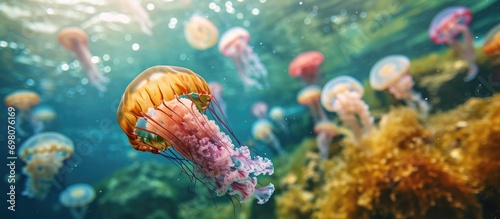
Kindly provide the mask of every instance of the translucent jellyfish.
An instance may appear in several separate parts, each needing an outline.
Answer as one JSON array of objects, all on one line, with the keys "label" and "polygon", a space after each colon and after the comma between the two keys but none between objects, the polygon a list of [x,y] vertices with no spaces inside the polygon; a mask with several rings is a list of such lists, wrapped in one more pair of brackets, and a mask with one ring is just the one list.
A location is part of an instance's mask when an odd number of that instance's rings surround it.
[{"label": "translucent jellyfish", "polygon": [[44,200],[49,191],[54,179],[53,178],[62,166],[64,160],[68,158],[73,154],[74,148],[73,142],[67,137],[59,133],[53,132],[44,132],[32,136],[23,143],[18,152],[20,159],[26,163],[26,165],[23,169],[23,173],[29,178],[26,182],[26,187],[22,194],[32,198]]},{"label": "translucent jellyfish", "polygon": [[186,39],[190,46],[196,49],[201,50],[205,50],[215,45],[218,39],[218,30],[214,24],[206,18],[198,15],[193,15],[188,22],[184,30],[184,35]]},{"label": "translucent jellyfish", "polygon": [[255,102],[252,106],[251,111],[254,116],[259,119],[262,119],[267,117],[268,109],[269,108],[267,104],[265,102],[259,101],[257,102]]},{"label": "translucent jellyfish", "polygon": [[268,75],[267,71],[256,54],[254,53],[252,48],[248,44],[250,37],[248,31],[240,27],[235,27],[230,29],[223,34],[219,42],[219,51],[225,56],[231,57],[236,66],[238,74],[243,83],[246,88],[254,87],[258,89],[264,89],[268,87]]},{"label": "translucent jellyfish", "polygon": [[349,76],[339,76],[328,81],[324,86],[321,95],[321,105],[328,111],[337,113],[341,121],[345,125],[354,133],[356,140],[360,139],[362,137],[363,133],[368,134],[372,127],[373,120],[370,114],[368,105],[361,99],[364,91],[360,82],[354,78]]},{"label": "translucent jellyfish", "polygon": [[336,124],[332,122],[327,120],[323,120],[315,124],[314,131],[317,135],[316,139],[320,154],[323,159],[327,159],[329,154],[329,152],[330,144],[333,138],[338,135],[338,129]]},{"label": "translucent jellyfish", "polygon": [[411,75],[409,72],[410,61],[408,57],[401,55],[391,55],[379,60],[372,68],[370,72],[370,85],[375,90],[386,90],[399,100],[404,100],[406,104],[419,111],[422,117],[426,117],[429,109],[428,103],[421,98],[420,94],[417,94],[413,89],[414,83]]},{"label": "translucent jellyfish", "polygon": [[51,107],[43,105],[34,108],[31,115],[31,122],[35,133],[38,133],[44,130],[48,123],[49,123],[56,118],[56,112]]},{"label": "translucent jellyfish", "polygon": [[278,125],[285,135],[289,136],[290,134],[289,128],[285,118],[285,110],[281,107],[277,106],[273,106],[269,112],[269,118],[274,121]]},{"label": "translucent jellyfish", "polygon": [[274,170],[272,162],[268,159],[258,156],[251,157],[249,148],[241,143],[234,137],[239,146],[235,146],[230,137],[224,131],[234,134],[223,120],[219,119],[224,115],[213,115],[217,122],[209,119],[204,113],[208,110],[211,114],[215,112],[211,103],[215,100],[209,86],[202,77],[185,68],[170,66],[155,66],[146,70],[136,77],[128,86],[124,93],[117,112],[117,119],[121,128],[127,135],[130,143],[136,150],[150,152],[163,155],[182,168],[184,172],[200,182],[208,188],[215,190],[216,195],[221,196],[226,194],[239,196],[240,203],[247,201],[252,195],[257,198],[259,204],[266,203],[274,191],[274,185],[270,184],[257,189],[257,176],[263,174],[272,174]]},{"label": "translucent jellyfish", "polygon": [[[468,26],[472,18],[472,13],[468,8],[460,6],[455,6],[446,8],[441,11],[433,18],[429,31],[430,38],[434,43],[439,44],[445,43],[453,48],[457,54],[469,64],[469,70],[466,77],[465,76],[464,81],[469,81],[473,79],[477,76],[478,68],[476,62],[476,56],[473,44],[473,38]],[[463,45],[460,45],[456,38],[461,32],[463,35]]]},{"label": "translucent jellyfish", "polygon": [[270,121],[266,119],[259,119],[253,123],[252,128],[252,134],[254,138],[272,146],[275,151],[276,151],[278,155],[281,155],[286,154],[285,153],[280,143],[278,138],[276,136],[272,131],[272,125]]},{"label": "translucent jellyfish", "polygon": [[86,213],[88,205],[94,200],[95,196],[95,191],[93,187],[88,184],[81,183],[79,184],[75,184],[70,186],[63,190],[59,197],[59,200],[62,205],[69,208],[72,215],[74,219],[83,219]]},{"label": "translucent jellyfish", "polygon": [[320,121],[326,120],[328,119],[320,104],[321,94],[321,89],[319,86],[315,85],[310,85],[300,90],[297,97],[297,102],[302,105],[310,107],[309,108],[312,116],[315,123],[315,124],[319,122]]},{"label": "translucent jellyfish", "polygon": [[208,85],[210,89],[212,92],[214,99],[218,100],[215,102],[213,102],[217,104],[214,108],[215,110],[219,112],[216,113],[222,113],[219,115],[227,115],[226,112],[227,105],[222,97],[223,89],[222,85],[216,82],[209,82]]},{"label": "translucent jellyfish", "polygon": [[27,132],[23,129],[23,124],[30,119],[29,117],[31,110],[31,108],[39,104],[40,100],[39,95],[35,92],[27,90],[17,90],[8,95],[5,99],[5,102],[8,107],[13,107],[20,111],[16,113],[16,122],[15,126],[17,133],[23,136],[27,135]]},{"label": "translucent jellyfish", "polygon": [[141,6],[139,1],[137,0],[119,0],[120,7],[122,12],[129,15],[133,17],[133,18],[139,25],[142,32],[147,35],[150,36],[152,35],[152,30],[153,24],[148,14],[145,9]]},{"label": "translucent jellyfish", "polygon": [[96,64],[91,61],[92,55],[89,51],[87,47],[88,43],[88,36],[84,31],[77,27],[70,27],[62,29],[59,33],[58,38],[60,44],[69,50],[73,52],[85,71],[87,77],[92,84],[100,91],[105,91],[106,89],[105,84],[109,82],[109,78],[105,77],[99,69]]},{"label": "translucent jellyfish", "polygon": [[484,41],[483,48],[482,46],[483,51],[487,56],[492,58],[495,64],[500,64],[500,24],[492,28],[487,34]]},{"label": "translucent jellyfish", "polygon": [[311,51],[305,52],[300,54],[296,57],[292,61],[289,66],[289,74],[293,77],[299,77],[303,79],[307,84],[312,84],[318,79],[319,75],[319,69],[324,60],[323,54],[317,51]]}]

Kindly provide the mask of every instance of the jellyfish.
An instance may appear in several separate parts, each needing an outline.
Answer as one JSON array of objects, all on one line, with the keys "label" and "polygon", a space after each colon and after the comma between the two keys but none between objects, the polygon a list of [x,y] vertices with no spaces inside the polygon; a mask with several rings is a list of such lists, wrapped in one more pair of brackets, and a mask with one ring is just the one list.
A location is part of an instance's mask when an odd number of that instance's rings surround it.
[{"label": "jellyfish", "polygon": [[31,117],[32,126],[34,127],[34,133],[38,133],[44,130],[46,126],[48,123],[56,118],[56,113],[51,107],[43,105],[41,106],[34,107]]},{"label": "jellyfish", "polygon": [[492,58],[495,64],[500,64],[500,24],[492,28],[487,34],[484,41],[483,48],[482,46],[483,51],[487,56]]},{"label": "jellyfish", "polygon": [[348,127],[354,134],[356,140],[361,139],[362,135],[370,132],[372,126],[373,120],[370,114],[368,105],[361,99],[364,91],[360,82],[354,78],[349,76],[339,76],[328,81],[323,87],[321,95],[321,105],[328,111],[337,113],[342,123]]},{"label": "jellyfish", "polygon": [[24,130],[23,125],[25,121],[29,120],[29,116],[30,114],[31,108],[39,104],[40,100],[39,95],[35,92],[27,90],[17,90],[8,95],[5,99],[5,102],[8,107],[14,107],[20,111],[16,114],[16,122],[15,127],[17,132],[22,136],[28,135],[26,134],[28,133]]},{"label": "jellyfish", "polygon": [[43,200],[50,190],[55,175],[62,166],[64,160],[68,158],[73,154],[74,148],[73,142],[67,137],[59,133],[53,132],[43,132],[32,136],[23,143],[18,152],[20,159],[27,164],[23,169],[23,173],[29,178],[26,182],[26,187],[22,194],[32,198]]},{"label": "jellyfish", "polygon": [[91,185],[83,183],[78,183],[80,184],[75,184],[70,186],[63,190],[59,197],[59,202],[64,206],[69,208],[72,215],[74,219],[83,219],[86,213],[88,205],[94,200],[95,196],[95,190]]},{"label": "jellyfish", "polygon": [[409,72],[410,61],[408,57],[401,55],[391,55],[379,60],[372,68],[370,72],[370,85],[375,90],[386,90],[399,100],[404,100],[406,104],[419,111],[421,116],[424,118],[426,117],[429,109],[428,103],[421,98],[420,94],[418,94],[412,89],[414,85],[413,79]]},{"label": "jellyfish", "polygon": [[320,121],[326,120],[328,119],[320,104],[321,94],[321,89],[319,86],[315,85],[310,85],[306,87],[305,87],[299,91],[297,98],[297,102],[302,105],[310,107],[309,108],[314,122],[317,123]]},{"label": "jellyfish", "polygon": [[205,50],[215,45],[218,39],[218,30],[212,22],[205,18],[201,16],[197,15],[193,15],[188,22],[184,30],[184,35],[186,39],[190,46],[196,49],[201,50]]},{"label": "jellyfish", "polygon": [[316,139],[320,154],[323,159],[327,159],[329,154],[329,152],[330,144],[334,137],[338,135],[338,129],[336,124],[328,120],[323,120],[317,123],[316,123],[314,127],[314,131],[317,135]]},{"label": "jellyfish", "polygon": [[269,118],[274,121],[278,125],[285,135],[289,136],[290,135],[290,131],[289,130],[288,125],[285,119],[285,110],[281,107],[277,106],[273,106],[269,112]]},{"label": "jellyfish", "polygon": [[[208,85],[203,78],[188,69],[172,66],[155,66],[146,70],[139,75],[128,85],[120,102],[117,113],[117,119],[120,126],[127,136],[133,148],[137,150],[163,155],[181,167],[183,171],[210,189],[214,189],[217,196],[228,195],[239,198],[239,202],[246,202],[252,195],[257,199],[259,204],[265,204],[275,190],[273,184],[257,188],[257,176],[263,174],[272,174],[274,170],[272,162],[267,158],[256,156],[252,157],[249,148],[236,139],[226,123],[219,119],[224,115],[214,115],[218,123],[210,119],[204,114],[208,111],[214,113],[212,102],[216,101]],[[229,132],[236,140],[240,147],[235,146],[230,137],[224,130]]]},{"label": "jellyfish", "polygon": [[264,89],[269,87],[267,79],[268,75],[267,70],[260,61],[257,55],[253,51],[252,47],[249,46],[248,43],[250,36],[249,32],[243,28],[239,27],[235,27],[230,29],[223,34],[219,42],[219,51],[225,56],[231,57],[236,66],[238,74],[243,83],[246,88],[254,87],[258,89]]},{"label": "jellyfish", "polygon": [[254,116],[259,119],[267,118],[268,106],[265,102],[259,101],[257,102],[255,102],[252,106],[251,111]]},{"label": "jellyfish", "polygon": [[285,153],[280,143],[278,138],[276,137],[272,131],[272,125],[270,121],[266,119],[261,118],[254,122],[252,126],[252,134],[255,139],[266,143],[267,144],[271,145],[278,154],[279,155],[281,155],[286,154]]},{"label": "jellyfish", "polygon": [[298,77],[302,78],[302,80],[308,84],[312,84],[318,79],[319,75],[319,69],[324,60],[323,54],[317,51],[311,51],[305,52],[300,54],[296,57],[292,61],[289,66],[289,72],[290,76],[294,77]]},{"label": "jellyfish", "polygon": [[209,82],[208,85],[213,94],[213,98],[217,100],[218,101],[214,102],[218,104],[214,107],[216,111],[219,111],[216,113],[220,113],[220,115],[227,115],[226,112],[227,105],[222,97],[223,90],[222,85],[216,82]]},{"label": "jellyfish", "polygon": [[59,33],[58,38],[61,45],[70,50],[75,54],[78,60],[85,70],[87,77],[92,84],[100,91],[106,91],[105,84],[109,82],[109,78],[105,77],[102,73],[98,68],[96,64],[91,61],[92,55],[89,51],[87,47],[88,41],[88,36],[84,31],[79,28],[75,27],[70,27],[62,29]]},{"label": "jellyfish", "polygon": [[149,15],[140,4],[141,3],[137,0],[120,0],[119,2],[121,10],[123,13],[131,15],[138,23],[142,32],[147,35],[150,36],[152,35],[152,30],[153,24],[149,16]]},{"label": "jellyfish", "polygon": [[[473,38],[468,26],[472,18],[472,13],[468,8],[460,6],[455,6],[453,7],[449,7],[439,12],[432,20],[429,32],[430,39],[436,44],[441,44],[445,43],[453,48],[458,55],[468,63],[469,67],[467,75],[463,80],[467,82],[475,78],[478,72],[478,67],[476,63],[476,56],[473,44]],[[463,35],[463,45],[457,42],[456,38],[461,32]]]}]

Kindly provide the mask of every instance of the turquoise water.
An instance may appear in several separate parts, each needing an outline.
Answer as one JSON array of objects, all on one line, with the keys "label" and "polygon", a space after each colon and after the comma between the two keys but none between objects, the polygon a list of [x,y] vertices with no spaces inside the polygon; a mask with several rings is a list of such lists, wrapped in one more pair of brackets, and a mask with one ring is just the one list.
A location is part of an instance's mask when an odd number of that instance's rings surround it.
[{"label": "turquoise water", "polygon": [[[78,0],[64,1],[40,0],[18,1],[0,1],[0,96],[5,97],[17,90],[30,90],[39,93],[40,104],[52,107],[57,114],[56,118],[44,125],[44,131],[60,132],[72,139],[75,145],[75,154],[64,163],[66,173],[59,173],[45,200],[32,199],[21,195],[27,180],[21,169],[27,164],[18,159],[16,163],[16,212],[10,212],[4,203],[1,210],[10,218],[71,218],[69,211],[58,202],[58,196],[66,186],[78,183],[87,183],[105,189],[108,178],[118,171],[139,162],[157,161],[168,166],[173,181],[181,181],[195,187],[192,181],[167,159],[150,153],[135,152],[116,122],[116,111],[127,85],[144,70],[154,65],[168,65],[189,68],[209,82],[219,82],[223,89],[222,98],[227,106],[225,116],[237,139],[262,155],[275,159],[275,151],[253,137],[251,129],[255,119],[250,109],[255,102],[262,101],[270,106],[283,106],[292,136],[286,136],[281,130],[276,133],[284,148],[290,152],[302,139],[313,136],[313,122],[308,113],[309,109],[296,103],[297,92],[305,86],[304,81],[288,76],[289,63],[300,53],[313,50],[321,52],[325,57],[315,84],[323,85],[332,78],[342,75],[350,75],[361,81],[367,81],[371,67],[382,57],[393,54],[404,54],[412,60],[422,58],[432,53],[443,54],[448,46],[432,44],[428,36],[428,29],[433,16],[446,7],[462,5],[470,9],[474,17],[469,25],[476,47],[480,47],[487,32],[499,22],[500,1],[406,1],[402,0],[376,1],[304,1],[240,0],[236,1],[157,0],[144,0],[128,11],[125,1],[97,0]],[[188,20],[195,14],[208,18],[218,29],[219,37],[231,27],[244,27],[250,34],[249,45],[266,70],[269,87],[263,89],[245,88],[232,59],[221,54],[217,44],[205,50],[193,49],[186,40],[184,30]],[[58,42],[57,36],[62,27],[79,26],[89,37],[88,47],[98,68],[110,81],[105,84],[107,91],[100,91],[94,86],[75,56]],[[440,98],[444,100],[433,104],[434,110],[454,108],[476,94],[478,86],[485,82],[474,80],[469,83],[453,84],[454,96]],[[181,195],[173,203],[180,204],[203,200],[209,216],[214,209],[211,202],[192,194],[211,197],[210,192],[199,189],[193,192],[191,187],[170,184]],[[87,218],[117,218],[106,212],[99,201],[106,190],[96,190],[96,200],[90,205]],[[16,137],[18,149],[36,130],[29,118],[20,118],[27,135]],[[417,81],[417,91],[422,92],[424,98],[436,99],[436,95],[450,92],[430,93],[424,84]],[[133,16],[141,7],[153,24],[141,30],[140,24],[148,19],[143,15]],[[151,218],[181,218],[175,205],[169,210],[170,214]],[[389,108],[390,103],[382,97],[378,105],[385,105],[372,110],[377,111]],[[1,127],[0,138],[2,143],[8,140],[7,128]],[[148,212],[146,201],[143,206],[121,206]],[[272,198],[266,205],[263,211],[275,210]],[[480,66],[480,74],[488,75],[492,70]],[[216,202],[227,203],[229,199],[215,197]],[[10,184],[3,180],[2,189],[7,189]],[[481,94],[493,94],[483,88]],[[251,218],[260,218],[254,213]],[[155,176],[148,176],[151,181]]]}]

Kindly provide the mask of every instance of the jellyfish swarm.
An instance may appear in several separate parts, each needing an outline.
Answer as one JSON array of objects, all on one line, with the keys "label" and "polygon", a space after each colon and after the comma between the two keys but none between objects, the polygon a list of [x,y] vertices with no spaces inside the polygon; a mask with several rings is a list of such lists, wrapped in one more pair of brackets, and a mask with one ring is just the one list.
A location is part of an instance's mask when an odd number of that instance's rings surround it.
[{"label": "jellyfish swarm", "polygon": [[102,73],[98,68],[96,64],[91,61],[92,55],[89,51],[87,47],[88,43],[88,37],[86,33],[81,29],[76,27],[69,27],[61,30],[58,36],[59,43],[67,49],[73,52],[84,69],[87,77],[94,87],[95,87],[100,91],[106,91],[105,84],[109,82],[109,78],[105,77]]},{"label": "jellyfish swarm", "polygon": [[340,119],[354,134],[356,140],[361,139],[362,135],[370,132],[373,120],[368,109],[368,105],[361,99],[364,91],[360,82],[354,78],[349,76],[340,76],[330,80],[324,85],[321,96],[321,105],[328,111],[337,113]]},{"label": "jellyfish swarm", "polygon": [[[475,60],[476,56],[473,44],[473,38],[468,26],[472,18],[472,13],[468,8],[460,6],[445,8],[437,14],[432,20],[429,32],[430,39],[436,44],[441,44],[445,43],[452,47],[460,57],[468,62],[469,68],[467,75],[463,80],[467,82],[475,78],[478,72],[478,67]],[[460,45],[456,38],[461,32],[463,35],[463,45]]]},{"label": "jellyfish swarm", "polygon": [[214,46],[218,39],[218,30],[214,24],[207,19],[198,15],[193,15],[188,22],[184,30],[184,35],[189,45],[194,48],[198,50],[205,50]]},{"label": "jellyfish swarm", "polygon": [[[213,120],[209,120],[205,113],[208,108],[211,113],[215,112],[210,101],[215,101],[208,85],[203,78],[188,69],[171,66],[155,66],[144,71],[129,84],[121,100],[117,113],[117,119],[121,128],[127,135],[132,146],[137,150],[150,152],[163,155],[181,167],[183,171],[209,188],[215,190],[216,195],[221,196],[226,194],[233,195],[239,195],[241,202],[247,201],[251,195],[257,198],[259,204],[266,203],[274,191],[273,183],[261,188],[257,188],[257,176],[263,174],[272,174],[274,170],[272,162],[268,159],[259,156],[251,157],[249,147],[242,145],[236,147],[232,142],[230,136],[226,135]],[[221,127],[232,133],[225,122],[219,119],[224,115],[214,115]],[[187,162],[192,163],[190,167]],[[174,149],[176,153],[170,149]]]},{"label": "jellyfish swarm", "polygon": [[317,136],[316,138],[319,151],[320,151],[320,155],[323,159],[327,159],[329,154],[329,152],[330,144],[334,137],[338,135],[338,129],[335,123],[332,122],[328,120],[324,120],[319,122],[314,126],[314,131]]},{"label": "jellyfish swarm", "polygon": [[95,196],[95,192],[94,188],[90,185],[82,183],[78,184],[75,184],[68,187],[60,194],[59,199],[60,203],[64,206],[70,208],[70,211],[74,219],[83,219],[86,213],[88,205],[94,200]]},{"label": "jellyfish swarm", "polygon": [[34,133],[38,133],[44,130],[48,123],[56,118],[56,114],[54,110],[51,107],[42,105],[44,106],[38,106],[33,109],[31,116],[31,121],[32,125],[34,128]]},{"label": "jellyfish swarm", "polygon": [[497,65],[499,65],[500,63],[500,24],[492,28],[487,34],[485,38],[484,43],[482,48],[485,55],[492,58],[493,62]]},{"label": "jellyfish swarm", "polygon": [[62,165],[64,160],[68,158],[73,154],[74,148],[73,142],[68,138],[60,133],[52,132],[44,132],[32,136],[23,143],[18,152],[20,159],[27,164],[23,169],[23,173],[29,178],[26,182],[26,187],[23,194],[31,198],[36,198],[40,200],[44,199],[50,190],[55,174],[58,172]]},{"label": "jellyfish swarm", "polygon": [[257,55],[253,51],[253,50],[248,44],[250,36],[248,31],[240,27],[235,27],[230,29],[223,34],[219,42],[219,50],[224,56],[231,57],[236,66],[238,74],[243,83],[246,88],[254,87],[258,89],[264,89],[269,87],[267,79],[268,75],[267,70],[260,61]]},{"label": "jellyfish swarm", "polygon": [[316,51],[305,52],[300,54],[292,60],[289,66],[289,72],[290,76],[294,77],[298,77],[302,78],[302,80],[308,84],[312,84],[318,79],[319,75],[319,69],[324,60],[324,56],[320,52]]},{"label": "jellyfish swarm", "polygon": [[259,119],[263,119],[267,117],[268,107],[268,106],[265,102],[259,101],[253,104],[251,109],[252,115]]},{"label": "jellyfish swarm", "polygon": [[429,109],[428,103],[422,99],[420,95],[413,91],[414,82],[409,72],[410,61],[408,57],[401,55],[391,55],[379,60],[372,68],[370,72],[370,86],[375,90],[386,90],[393,95],[396,99],[405,101],[407,105],[419,111],[421,117],[425,118],[427,116]]},{"label": "jellyfish swarm", "polygon": [[273,106],[275,107],[272,107],[268,114],[269,118],[275,122],[280,128],[284,133],[284,134],[288,136],[290,135],[290,131],[289,130],[288,125],[285,119],[285,110],[281,107],[277,106]]},{"label": "jellyfish swarm", "polygon": [[150,36],[152,35],[152,30],[153,24],[149,16],[149,15],[140,4],[139,1],[135,0],[120,0],[119,2],[121,10],[123,13],[131,15],[138,23],[142,32],[147,35]]},{"label": "jellyfish swarm", "polygon": [[252,128],[252,134],[254,138],[272,146],[275,151],[276,151],[278,155],[281,155],[286,154],[285,153],[280,143],[278,138],[274,134],[272,131],[272,125],[270,121],[266,119],[259,119],[253,123]]},{"label": "jellyfish swarm", "polygon": [[208,85],[212,93],[213,97],[216,101],[215,103],[217,103],[213,110],[215,110],[217,115],[227,115],[226,113],[227,105],[222,97],[223,90],[222,85],[216,82],[209,82]]},{"label": "jellyfish swarm", "polygon": [[23,125],[25,121],[29,120],[30,111],[32,107],[38,105],[40,101],[39,95],[35,92],[27,90],[17,90],[8,95],[5,99],[5,102],[8,107],[13,107],[19,110],[20,112],[16,114],[15,127],[17,132],[22,136],[28,135],[24,129]]}]

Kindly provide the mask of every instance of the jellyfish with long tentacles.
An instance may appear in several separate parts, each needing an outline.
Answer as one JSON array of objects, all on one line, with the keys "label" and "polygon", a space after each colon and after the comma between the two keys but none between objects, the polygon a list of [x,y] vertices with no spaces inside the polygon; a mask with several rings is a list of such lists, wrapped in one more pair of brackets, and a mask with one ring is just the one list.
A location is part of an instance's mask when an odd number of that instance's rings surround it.
[{"label": "jellyfish with long tentacles", "polygon": [[277,106],[275,106],[271,108],[268,114],[268,117],[276,123],[280,128],[286,136],[290,136],[290,132],[285,117],[285,109],[281,107]]},{"label": "jellyfish with long tentacles", "polygon": [[375,90],[386,90],[399,100],[404,100],[407,105],[419,111],[422,118],[426,117],[429,110],[429,106],[427,102],[420,97],[422,96],[413,90],[414,83],[412,77],[409,72],[410,60],[408,57],[401,55],[391,55],[379,60],[372,68],[370,72],[370,85]]},{"label": "jellyfish with long tentacles", "polygon": [[27,90],[17,90],[8,95],[5,99],[5,102],[8,107],[13,107],[19,110],[20,112],[16,114],[16,122],[15,127],[17,132],[22,136],[28,135],[24,128],[23,124],[30,119],[29,116],[31,113],[31,108],[39,104],[40,100],[39,95],[35,92]]},{"label": "jellyfish with long tentacles", "polygon": [[318,147],[320,154],[323,159],[327,159],[330,151],[330,144],[332,141],[334,137],[338,135],[338,130],[337,125],[333,122],[328,120],[324,120],[319,122],[314,126],[314,131],[317,136],[316,138]]},{"label": "jellyfish with long tentacles", "polygon": [[189,20],[184,30],[184,35],[189,45],[194,48],[198,50],[205,50],[214,46],[217,42],[219,34],[218,35],[218,30],[212,22],[206,18],[198,15],[193,15]]},{"label": "jellyfish with long tentacles", "polygon": [[88,206],[95,198],[95,190],[91,185],[83,183],[78,183],[80,184],[75,184],[70,186],[63,190],[59,197],[59,202],[64,206],[69,208],[72,215],[74,219],[84,219]]},{"label": "jellyfish with long tentacles", "polygon": [[234,27],[224,33],[219,41],[219,50],[224,56],[231,57],[236,66],[238,74],[246,89],[253,87],[259,89],[265,89],[269,87],[267,70],[261,62],[257,55],[253,51],[252,47],[247,44],[250,38],[249,32],[243,28],[239,27]]},{"label": "jellyfish with long tentacles", "polygon": [[146,11],[140,4],[141,3],[137,0],[119,0],[119,3],[121,10],[124,13],[132,16],[134,20],[138,23],[142,32],[150,37],[153,33],[152,32],[153,23],[150,18],[149,14]]},{"label": "jellyfish with long tentacles", "polygon": [[360,140],[363,134],[367,134],[371,131],[373,120],[369,111],[368,106],[361,98],[364,91],[360,82],[354,78],[349,76],[339,76],[328,81],[323,87],[321,97],[321,105],[328,111],[337,113],[342,123],[348,127],[354,134],[356,142],[359,138]]},{"label": "jellyfish with long tentacles", "polygon": [[[223,115],[213,114],[219,125],[204,114],[208,111],[214,114],[213,102],[216,102],[208,85],[203,78],[188,69],[171,66],[154,66],[144,71],[131,82],[126,89],[118,107],[117,116],[118,123],[127,136],[133,148],[137,150],[163,155],[176,164],[193,179],[197,180],[210,189],[215,190],[216,195],[221,196],[227,194],[231,196],[239,196],[239,202],[246,202],[252,195],[257,198],[259,204],[266,203],[274,191],[274,185],[270,184],[257,189],[257,176],[263,174],[272,174],[274,170],[272,162],[268,159],[258,156],[251,157],[249,148],[238,141],[226,122],[222,119]],[[222,129],[230,133],[240,146],[236,147],[229,136]]]},{"label": "jellyfish with long tentacles", "polygon": [[68,158],[73,154],[74,148],[73,142],[67,137],[59,133],[53,132],[42,132],[31,137],[24,142],[19,149],[18,153],[21,160],[27,164],[23,169],[23,173],[28,176],[28,180],[26,182],[26,187],[23,194],[31,198],[42,200],[46,197],[54,180],[54,177],[62,166],[64,160]]},{"label": "jellyfish with long tentacles", "polygon": [[285,152],[282,147],[280,142],[276,135],[272,132],[272,125],[270,121],[266,119],[259,119],[253,123],[252,128],[252,134],[254,138],[272,146],[275,151],[276,151],[278,155],[282,155],[286,153]]},{"label": "jellyfish with long tentacles", "polygon": [[267,104],[266,103],[262,101],[258,101],[253,104],[251,108],[252,115],[259,119],[263,119],[267,117],[268,108],[269,108]]},{"label": "jellyfish with long tentacles", "polygon": [[81,29],[76,27],[70,27],[62,29],[59,33],[58,38],[60,44],[67,49],[73,52],[85,71],[87,77],[93,86],[102,92],[107,90],[105,84],[109,83],[109,78],[105,77],[99,69],[97,65],[91,61],[92,55],[87,47],[88,43],[88,37],[86,33]]},{"label": "jellyfish with long tentacles", "polygon": [[[429,32],[430,39],[436,44],[446,44],[454,49],[457,54],[468,63],[469,67],[467,75],[463,80],[467,82],[475,78],[478,73],[478,67],[476,63],[476,56],[474,47],[472,34],[468,27],[468,26],[472,19],[472,13],[468,8],[460,6],[445,8],[437,14],[432,20]],[[463,36],[463,45],[460,45],[456,38],[461,32]]]},{"label": "jellyfish with long tentacles", "polygon": [[55,119],[57,115],[53,108],[50,107],[45,105],[39,105],[34,108],[31,114],[31,121],[34,131],[34,133],[38,133],[42,131],[46,128],[48,123]]},{"label": "jellyfish with long tentacles", "polygon": [[302,78],[302,80],[308,84],[312,84],[318,80],[319,76],[319,69],[324,60],[323,54],[317,51],[311,51],[305,52],[300,54],[292,60],[289,66],[289,72],[290,76],[297,78],[297,77]]}]

